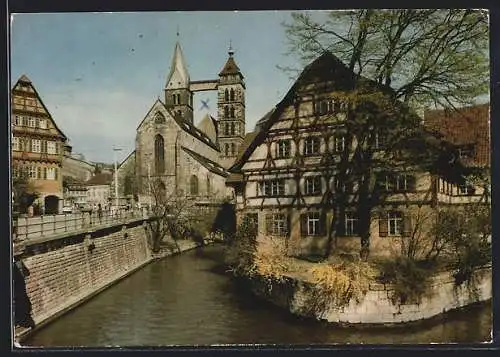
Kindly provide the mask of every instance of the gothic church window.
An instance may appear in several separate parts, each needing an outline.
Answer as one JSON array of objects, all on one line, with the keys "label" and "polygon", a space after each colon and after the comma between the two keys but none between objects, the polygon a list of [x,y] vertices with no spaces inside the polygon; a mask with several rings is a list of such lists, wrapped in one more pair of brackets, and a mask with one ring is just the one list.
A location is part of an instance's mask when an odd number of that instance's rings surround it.
[{"label": "gothic church window", "polygon": [[235,123],[231,123],[231,135],[235,135]]},{"label": "gothic church window", "polygon": [[192,175],[190,179],[190,194],[194,196],[194,195],[198,195],[198,179],[196,175]]},{"label": "gothic church window", "polygon": [[156,174],[163,174],[165,170],[164,149],[164,140],[162,136],[158,134],[155,136],[154,149],[154,155],[155,170]]},{"label": "gothic church window", "polygon": [[233,143],[231,143],[231,155],[235,155],[235,144]]},{"label": "gothic church window", "polygon": [[156,113],[154,120],[155,124],[161,124],[165,123],[165,118],[162,113],[158,112],[159,113]]},{"label": "gothic church window", "polygon": [[227,123],[225,123],[224,131],[224,135],[229,135],[229,124]]},{"label": "gothic church window", "polygon": [[235,111],[234,107],[231,107],[230,110],[231,118],[235,118]]},{"label": "gothic church window", "polygon": [[227,118],[229,117],[229,110],[228,106],[225,106],[224,109],[224,117]]},{"label": "gothic church window", "polygon": [[235,100],[235,94],[234,89],[231,88],[230,91],[230,100],[233,101]]},{"label": "gothic church window", "polygon": [[224,97],[225,101],[229,101],[229,93],[227,89],[225,89],[224,93]]}]

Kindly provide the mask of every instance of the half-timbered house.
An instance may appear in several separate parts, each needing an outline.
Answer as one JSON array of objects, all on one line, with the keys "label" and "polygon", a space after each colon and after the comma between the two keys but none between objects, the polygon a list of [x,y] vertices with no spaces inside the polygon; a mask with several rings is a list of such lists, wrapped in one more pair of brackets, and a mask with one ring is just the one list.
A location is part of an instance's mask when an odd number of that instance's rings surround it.
[{"label": "half-timbered house", "polygon": [[44,208],[45,213],[58,213],[62,208],[63,191],[61,170],[62,166],[64,146],[67,138],[57,125],[38,94],[32,82],[26,75],[22,75],[12,89],[12,174],[14,178],[21,176],[27,177],[39,195],[36,205]]},{"label": "half-timbered house", "polygon": [[[360,252],[362,245],[360,235],[359,199],[360,183],[342,176],[339,168],[343,155],[353,155],[357,152],[373,152],[373,162],[381,161],[387,150],[388,140],[384,132],[371,128],[365,133],[366,141],[349,140],[346,125],[348,118],[347,106],[351,80],[366,80],[353,75],[343,63],[330,53],[326,52],[305,68],[283,100],[257,123],[255,131],[246,135],[239,157],[231,168],[226,184],[235,188],[237,218],[247,216],[257,224],[259,241],[264,242],[272,239],[284,242],[290,254],[297,255],[323,254],[332,250],[340,252]],[[442,166],[439,170],[423,170],[417,160],[405,160],[405,155],[399,155],[390,158],[393,170],[387,172],[384,167],[375,168],[376,189],[380,197],[369,218],[370,254],[375,256],[391,254],[400,248],[401,237],[411,234],[421,214],[435,206],[438,196],[439,173],[447,168]],[[346,198],[342,207],[334,204],[341,194]],[[356,151],[355,146],[369,145],[370,150]],[[411,111],[398,104],[396,108],[406,115]],[[409,114],[420,126],[421,120],[415,114]],[[386,88],[380,88],[381,93],[389,93]],[[396,111],[392,116],[396,117],[401,114]],[[477,196],[468,196],[471,202]],[[363,157],[358,162],[363,165]]]}]

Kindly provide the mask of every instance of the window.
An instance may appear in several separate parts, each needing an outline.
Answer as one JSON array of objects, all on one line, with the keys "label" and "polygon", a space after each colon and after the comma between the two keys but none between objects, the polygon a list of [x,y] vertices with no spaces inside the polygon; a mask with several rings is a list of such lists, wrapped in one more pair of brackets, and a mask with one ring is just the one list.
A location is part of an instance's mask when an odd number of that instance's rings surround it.
[{"label": "window", "polygon": [[471,158],[474,156],[474,149],[473,145],[467,145],[460,147],[458,150],[458,154],[460,159],[464,159]]},{"label": "window", "polygon": [[47,142],[46,140],[42,140],[41,143],[41,151],[42,153],[46,153],[47,151]]},{"label": "window", "polygon": [[458,194],[461,195],[474,195],[475,191],[475,188],[471,185],[463,184],[458,186]]},{"label": "window", "polygon": [[22,126],[28,126],[28,117],[24,116],[22,116]]},{"label": "window", "polygon": [[47,175],[46,179],[50,180],[54,180],[56,179],[56,175],[55,168],[47,168]]},{"label": "window", "polygon": [[383,174],[380,183],[385,191],[392,192],[406,192],[411,191],[409,192],[415,191],[416,187],[416,180],[414,176],[406,174]]},{"label": "window", "polygon": [[326,234],[325,224],[326,220],[326,215],[319,212],[309,212],[301,215],[301,236],[322,236]]},{"label": "window", "polygon": [[155,124],[161,124],[165,123],[165,118],[163,114],[159,112],[155,114],[154,120]]},{"label": "window", "polygon": [[291,149],[291,141],[289,140],[279,140],[276,145],[276,156],[279,158],[286,158],[290,157]]},{"label": "window", "polygon": [[29,178],[31,178],[35,179],[36,177],[36,166],[29,166]]},{"label": "window", "polygon": [[58,168],[54,168],[54,179],[57,180],[58,180],[58,176],[59,170]]},{"label": "window", "polygon": [[42,169],[41,167],[37,167],[37,179],[41,179],[42,177]]},{"label": "window", "polygon": [[266,217],[266,224],[267,234],[278,236],[288,236],[288,222],[287,215],[283,214],[267,214]]},{"label": "window", "polygon": [[39,127],[43,129],[47,129],[47,121],[44,119],[40,119],[39,122]]},{"label": "window", "polygon": [[315,176],[313,177],[306,177],[305,180],[305,194],[310,195],[318,194],[321,193],[322,188],[322,184],[321,177],[319,176]]},{"label": "window", "polygon": [[235,93],[233,88],[231,88],[230,91],[230,100],[233,101],[235,100]]},{"label": "window", "polygon": [[173,94],[173,104],[176,105],[181,104],[180,101],[180,94]]},{"label": "window", "polygon": [[229,156],[229,145],[227,142],[225,145],[225,156]]},{"label": "window", "polygon": [[20,146],[19,143],[19,137],[14,136],[12,139],[12,149],[15,151],[19,151],[20,148],[18,147]]},{"label": "window", "polygon": [[336,152],[343,152],[345,149],[345,136],[341,135],[338,135],[334,137],[334,148]]},{"label": "window", "polygon": [[231,135],[235,135],[235,123],[233,123],[235,122],[231,123]]},{"label": "window", "polygon": [[322,115],[324,115],[328,113],[328,101],[326,100],[322,100],[317,103],[317,114]]},{"label": "window", "polygon": [[206,182],[206,189],[207,195],[210,195],[211,193],[211,184],[210,179],[207,175]]},{"label": "window", "polygon": [[193,196],[198,195],[198,179],[196,175],[192,175],[190,179],[190,194],[193,195]]},{"label": "window", "polygon": [[285,187],[284,180],[270,180],[266,181],[263,181],[259,183],[259,195],[262,196],[277,196],[284,195],[285,193]]},{"label": "window", "polygon": [[233,106],[231,106],[230,110],[230,114],[231,118],[235,118],[235,110]]},{"label": "window", "polygon": [[373,148],[376,149],[380,149],[384,147],[386,143],[386,138],[384,134],[381,134],[377,132],[377,133],[374,134],[373,143]]},{"label": "window", "polygon": [[353,212],[347,212],[345,215],[345,230],[344,232],[346,236],[354,236],[358,235],[358,217],[357,213]]},{"label": "window", "polygon": [[304,155],[313,155],[319,153],[320,149],[320,139],[317,137],[309,137],[305,139],[304,144]]},{"label": "window", "polygon": [[20,125],[20,117],[17,115],[15,115],[14,118],[14,122],[16,126]]},{"label": "window", "polygon": [[225,118],[229,118],[229,107],[226,105],[224,108],[224,116]]},{"label": "window", "polygon": [[38,139],[33,139],[32,142],[32,152],[39,153],[41,152],[41,141]]},{"label": "window", "polygon": [[165,170],[164,146],[164,140],[162,136],[158,134],[155,136],[154,149],[154,158],[155,170],[156,174],[163,174]]},{"label": "window", "polygon": [[226,102],[229,101],[229,94],[228,89],[225,89],[224,92],[224,99]]},{"label": "window", "polygon": [[43,170],[43,179],[45,179],[45,181],[48,177],[48,171],[47,167],[44,167]]},{"label": "window", "polygon": [[445,188],[446,188],[445,182],[441,177],[438,182],[439,190],[440,193],[444,193],[446,192]]},{"label": "window", "polygon": [[388,235],[391,236],[402,235],[402,231],[403,217],[401,212],[397,211],[390,211],[392,212],[388,212]]},{"label": "window", "polygon": [[56,142],[52,141],[48,141],[47,144],[47,153],[50,154],[56,154]]},{"label": "window", "polygon": [[248,213],[244,215],[244,219],[248,220],[249,223],[252,229],[258,230],[258,213]]},{"label": "window", "polygon": [[233,155],[234,157],[235,153],[235,144],[233,143],[231,143],[231,155]]},{"label": "window", "polygon": [[35,118],[31,117],[29,117],[28,122],[28,126],[31,127],[35,127]]}]

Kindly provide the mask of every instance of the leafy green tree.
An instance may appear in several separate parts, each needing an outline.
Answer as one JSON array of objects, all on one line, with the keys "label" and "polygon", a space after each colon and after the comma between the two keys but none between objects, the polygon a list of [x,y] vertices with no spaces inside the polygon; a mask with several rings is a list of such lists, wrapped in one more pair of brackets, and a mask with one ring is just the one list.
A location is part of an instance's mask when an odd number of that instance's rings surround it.
[{"label": "leafy green tree", "polygon": [[[340,59],[346,68],[341,89],[336,95],[344,104],[343,110],[346,114],[344,129],[344,146],[338,163],[331,157],[332,167],[336,167],[336,177],[339,183],[335,199],[330,201],[335,214],[331,225],[327,256],[342,224],[339,219],[348,205],[356,205],[363,253],[368,253],[370,244],[370,222],[375,208],[385,201],[387,193],[382,188],[387,177],[403,172],[423,170],[443,176],[453,182],[462,183],[469,172],[458,163],[451,161],[453,148],[433,137],[422,127],[420,118],[413,112],[433,104],[451,108],[472,103],[477,96],[488,92],[488,24],[484,12],[469,10],[369,10],[335,11],[325,15],[294,13],[291,22],[284,24],[290,47],[290,52],[307,62],[328,50]],[[378,145],[379,138],[383,138],[383,145]]]},{"label": "leafy green tree", "polygon": [[13,205],[13,211],[19,213],[23,214],[27,213],[28,207],[32,205],[39,196],[39,194],[33,185],[30,181],[27,173],[25,170],[19,169],[17,177],[12,178]]}]

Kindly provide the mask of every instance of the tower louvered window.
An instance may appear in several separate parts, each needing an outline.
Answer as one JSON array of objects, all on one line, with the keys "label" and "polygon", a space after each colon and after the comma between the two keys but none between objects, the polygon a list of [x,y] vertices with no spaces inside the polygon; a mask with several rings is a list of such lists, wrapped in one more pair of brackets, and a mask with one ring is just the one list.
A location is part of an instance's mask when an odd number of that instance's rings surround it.
[{"label": "tower louvered window", "polygon": [[235,100],[235,94],[234,89],[231,88],[230,91],[230,100],[233,101]]}]

